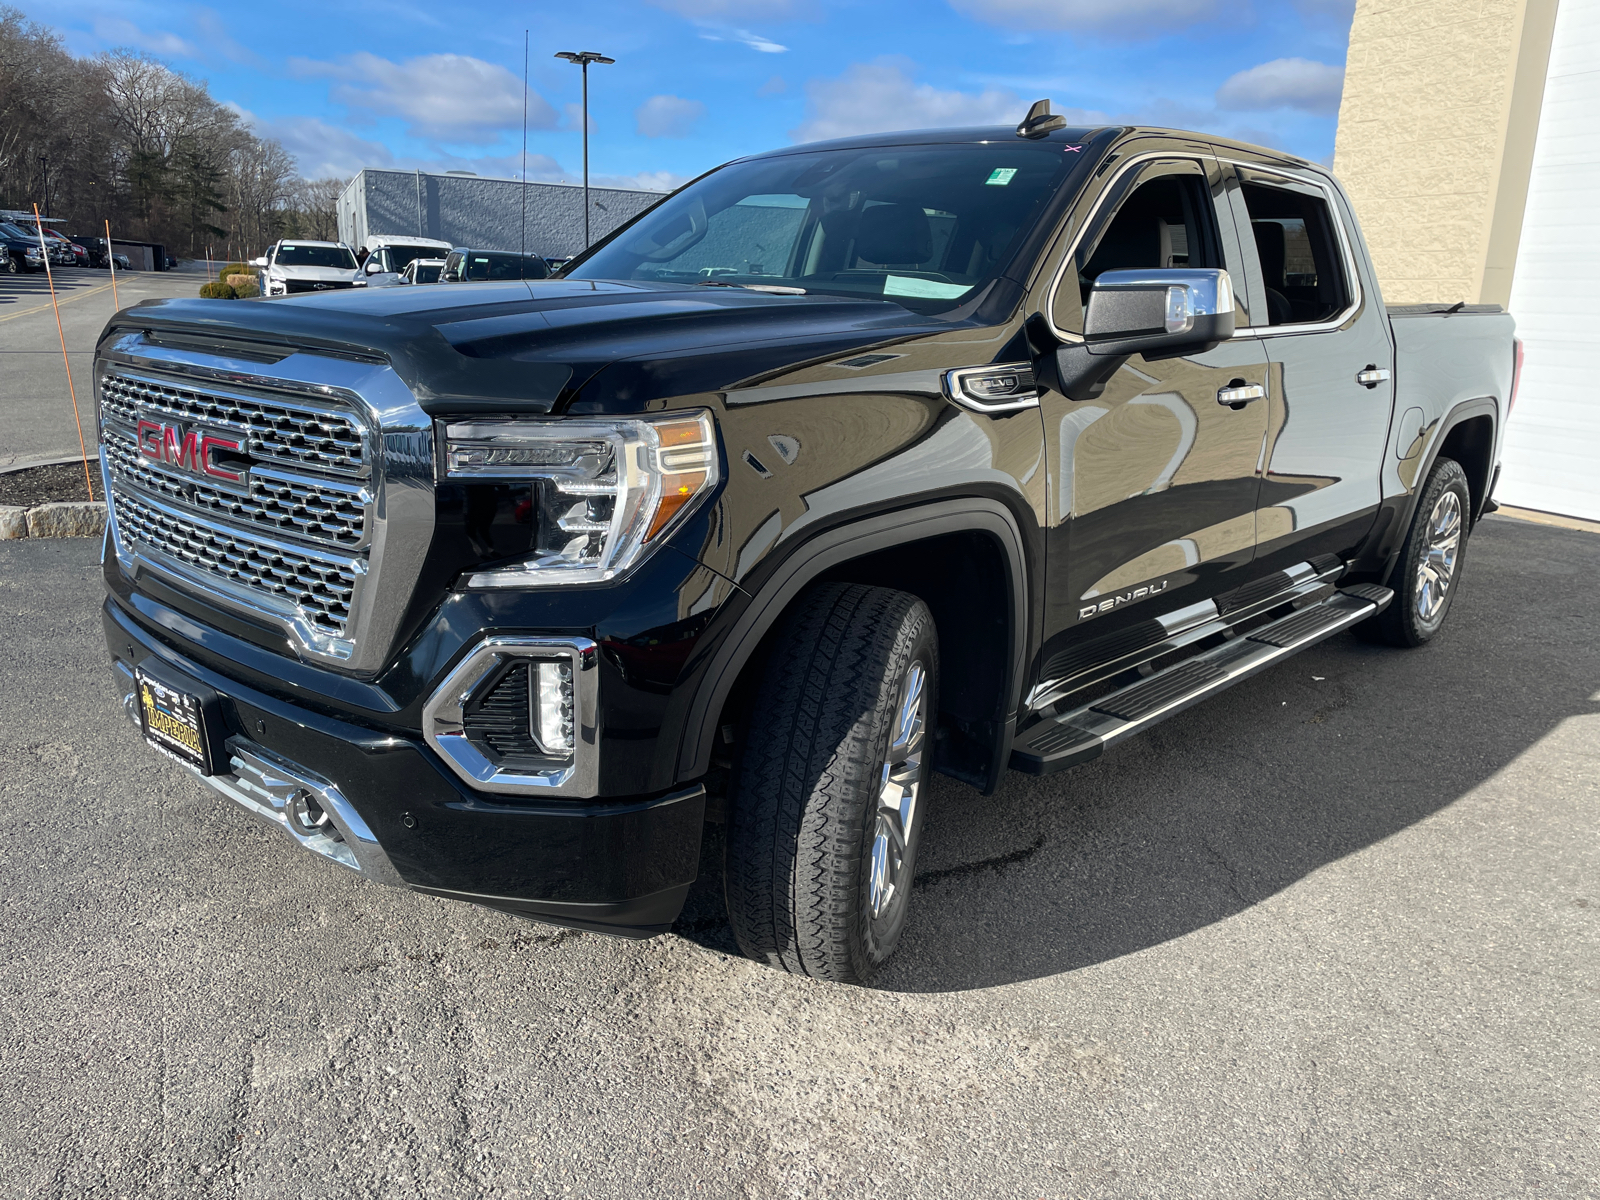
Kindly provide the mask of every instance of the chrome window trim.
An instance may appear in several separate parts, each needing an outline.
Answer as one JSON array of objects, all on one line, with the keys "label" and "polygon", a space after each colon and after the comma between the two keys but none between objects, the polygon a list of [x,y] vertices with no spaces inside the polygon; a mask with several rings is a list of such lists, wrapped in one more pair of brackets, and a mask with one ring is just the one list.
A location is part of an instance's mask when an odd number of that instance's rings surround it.
[{"label": "chrome window trim", "polygon": [[[531,796],[593,797],[598,792],[598,759],[599,755],[597,643],[587,638],[572,637],[502,636],[480,640],[434,691],[424,706],[422,720],[424,739],[458,778],[475,790]],[[573,755],[566,765],[538,771],[521,771],[502,767],[489,759],[467,736],[463,711],[502,663],[515,658],[566,660],[572,665],[575,716]]]},{"label": "chrome window trim", "polygon": [[[1204,175],[1205,160],[1194,156],[1192,151],[1167,150],[1146,152],[1130,157],[1111,174],[1069,243],[1047,289],[1043,309],[1043,316],[1052,334],[1064,342],[1083,343],[1083,333],[1062,330],[1056,324],[1053,316],[1056,298],[1069,265],[1073,260],[1082,241],[1110,197],[1114,188],[1126,174],[1144,164],[1161,159],[1185,162],[1200,166]],[[1218,161],[1214,152],[1210,156],[1212,162]]]},{"label": "chrome window trim", "polygon": [[[124,572],[136,580],[145,569],[175,578],[187,593],[280,628],[301,659],[362,674],[375,674],[389,658],[432,538],[435,518],[433,424],[395,371],[382,361],[294,350],[270,366],[201,351],[152,344],[139,332],[129,332],[102,347],[95,361],[94,382],[98,416],[99,379],[106,363],[184,382],[187,386],[261,389],[264,399],[288,395],[347,404],[369,437],[366,482],[371,492],[365,576],[358,579],[344,638],[308,637],[302,620],[264,602],[260,593],[244,598],[215,585],[214,578],[197,579],[173,572],[123,539],[118,532],[109,468],[102,453],[112,547]],[[220,529],[270,543],[246,527],[223,524]],[[192,513],[181,512],[183,520],[201,524]],[[307,547],[286,542],[299,554]],[[323,550],[319,557],[341,557]]]},{"label": "chrome window trim", "polygon": [[[1308,176],[1293,173],[1292,169],[1264,165],[1244,160],[1223,157],[1219,153],[1218,161],[1227,165],[1281,178],[1287,181],[1314,188],[1321,193],[1327,204],[1336,229],[1351,297],[1350,304],[1333,317],[1319,322],[1275,326],[1253,325],[1236,330],[1232,337],[1275,337],[1336,331],[1343,328],[1354,315],[1361,311],[1364,300],[1364,293],[1349,239],[1337,192],[1327,180],[1313,174]],[[1240,236],[1241,252],[1249,253]]]}]

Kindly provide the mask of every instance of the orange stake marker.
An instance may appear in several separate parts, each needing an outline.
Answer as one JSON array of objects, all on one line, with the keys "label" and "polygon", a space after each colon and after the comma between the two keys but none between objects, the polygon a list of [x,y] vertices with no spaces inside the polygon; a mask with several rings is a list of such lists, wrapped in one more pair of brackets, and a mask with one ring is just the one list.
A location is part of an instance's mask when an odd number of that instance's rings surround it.
[{"label": "orange stake marker", "polygon": [[74,385],[70,371],[70,363],[64,337],[64,330],[59,312],[59,306],[53,284],[53,273],[50,268],[49,251],[44,236],[42,222],[37,203],[33,207],[52,300],[52,304],[57,324],[63,358],[79,440],[89,499],[93,500],[93,487]]},{"label": "orange stake marker", "polygon": [[106,219],[105,224],[108,265],[111,272],[111,281],[114,297],[114,307],[120,311],[120,302],[117,294],[116,279],[116,272],[113,247],[108,219]]}]

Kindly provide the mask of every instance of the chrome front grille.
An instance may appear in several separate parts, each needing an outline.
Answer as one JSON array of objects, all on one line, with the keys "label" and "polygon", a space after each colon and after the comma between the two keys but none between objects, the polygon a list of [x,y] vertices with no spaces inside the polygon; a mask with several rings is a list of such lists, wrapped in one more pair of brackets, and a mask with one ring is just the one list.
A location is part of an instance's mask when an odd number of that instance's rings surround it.
[{"label": "chrome front grille", "polygon": [[203,335],[121,330],[102,343],[95,366],[103,473],[109,504],[108,541],[119,569],[137,584],[147,578],[281,632],[294,655],[357,673],[376,673],[392,658],[434,534],[433,422],[392,367],[375,358],[277,346],[274,356],[251,354],[243,341],[206,345]]},{"label": "chrome front grille", "polygon": [[118,488],[113,501],[118,534],[139,549],[156,553],[258,599],[297,609],[305,621],[322,634],[343,638],[350,618],[357,581],[366,573],[364,559],[305,551],[191,518],[168,506],[148,501],[129,489]]},{"label": "chrome front grille", "polygon": [[365,544],[371,493],[359,482],[318,478],[257,466],[250,470],[243,491],[176,471],[140,456],[132,433],[107,424],[103,438],[114,483],[129,484],[174,505],[194,510],[196,516],[231,524],[255,527],[274,535],[302,539],[321,545],[356,548]]},{"label": "chrome front grille", "polygon": [[352,414],[333,404],[324,405],[311,399],[267,399],[222,388],[204,387],[109,370],[100,377],[101,417],[134,427],[140,419],[168,418],[245,433],[245,452],[253,459],[350,477],[365,476],[369,468],[362,426]]}]

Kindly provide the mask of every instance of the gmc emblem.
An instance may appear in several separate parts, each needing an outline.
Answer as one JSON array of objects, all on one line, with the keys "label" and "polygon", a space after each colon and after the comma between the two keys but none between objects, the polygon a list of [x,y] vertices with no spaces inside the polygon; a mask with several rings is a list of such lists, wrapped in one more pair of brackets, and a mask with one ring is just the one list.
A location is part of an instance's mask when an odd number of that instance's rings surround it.
[{"label": "gmc emblem", "polygon": [[217,451],[225,451],[237,455],[242,454],[241,442],[236,438],[140,419],[137,428],[137,442],[140,455],[145,459],[166,464],[190,473],[227,481],[236,484],[244,482],[244,472],[227,470],[216,462],[214,456]]}]

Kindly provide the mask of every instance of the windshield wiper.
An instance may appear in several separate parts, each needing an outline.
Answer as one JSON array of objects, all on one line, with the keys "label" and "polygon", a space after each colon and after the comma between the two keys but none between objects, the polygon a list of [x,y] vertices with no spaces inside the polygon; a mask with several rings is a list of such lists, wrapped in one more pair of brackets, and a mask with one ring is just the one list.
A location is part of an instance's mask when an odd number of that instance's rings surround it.
[{"label": "windshield wiper", "polygon": [[754,283],[739,283],[710,279],[696,281],[696,286],[729,287],[735,287],[782,295],[803,295],[808,294],[806,289],[792,286],[760,284]]}]

